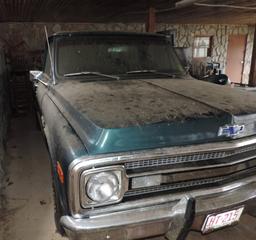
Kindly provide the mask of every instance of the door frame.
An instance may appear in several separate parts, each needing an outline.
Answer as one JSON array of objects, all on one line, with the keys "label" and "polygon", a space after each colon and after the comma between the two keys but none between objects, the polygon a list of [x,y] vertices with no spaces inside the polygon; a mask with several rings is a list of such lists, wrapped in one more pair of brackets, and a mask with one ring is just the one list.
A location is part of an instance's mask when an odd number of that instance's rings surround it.
[{"label": "door frame", "polygon": [[227,49],[226,64],[225,71],[227,75],[227,72],[228,60],[229,44],[230,36],[245,36],[245,42],[243,54],[243,58],[242,62],[243,60],[242,67],[241,78],[239,83],[233,82],[231,83],[234,84],[239,84],[239,85],[243,84],[243,76],[245,64],[246,51],[247,45],[248,34],[229,34],[228,37]]}]

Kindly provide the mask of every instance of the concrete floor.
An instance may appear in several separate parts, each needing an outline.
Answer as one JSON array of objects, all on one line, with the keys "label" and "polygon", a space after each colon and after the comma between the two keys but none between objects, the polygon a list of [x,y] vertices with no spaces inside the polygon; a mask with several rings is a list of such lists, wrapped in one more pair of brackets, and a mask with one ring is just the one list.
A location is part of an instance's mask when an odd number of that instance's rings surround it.
[{"label": "concrete floor", "polygon": [[[35,124],[33,118],[27,117],[13,119],[8,145],[8,162],[9,160],[8,173],[5,182],[4,194],[1,198],[4,202],[5,208],[0,210],[0,240],[66,240],[55,233],[54,216],[54,210],[51,183],[50,168],[47,151],[40,132],[36,130]],[[229,239],[236,240],[256,240],[256,220],[249,216],[244,216],[241,220],[240,224],[234,227],[222,230],[203,237],[200,233],[191,232],[186,240],[225,240]],[[163,240],[163,238],[154,238],[154,240]]]},{"label": "concrete floor", "polygon": [[7,150],[9,164],[8,169],[8,175],[5,182],[6,186],[5,193],[6,207],[0,222],[0,234],[1,240],[60,240],[62,239],[55,231],[53,197],[51,185],[50,165],[48,159],[48,154],[45,147],[42,136],[40,131],[36,130],[34,122],[31,118],[15,118],[12,122],[12,127],[10,134]]}]

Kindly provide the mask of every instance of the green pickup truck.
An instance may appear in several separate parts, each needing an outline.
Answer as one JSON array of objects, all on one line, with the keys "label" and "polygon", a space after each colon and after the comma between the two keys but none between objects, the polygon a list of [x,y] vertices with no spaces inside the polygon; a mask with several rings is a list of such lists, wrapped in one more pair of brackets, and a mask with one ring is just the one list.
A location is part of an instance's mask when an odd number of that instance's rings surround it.
[{"label": "green pickup truck", "polygon": [[49,38],[48,47],[45,52],[45,66],[42,72],[32,71],[36,100],[37,115],[46,138],[52,162],[53,182],[55,193],[56,212],[55,217],[58,230],[72,239],[86,240],[114,239],[112,240],[137,239],[163,235],[170,239],[184,239],[191,229],[205,233],[237,223],[241,215],[245,213],[255,214],[256,195],[256,94],[240,90],[196,80],[186,74],[167,38],[158,34],[102,32],[57,33]]}]

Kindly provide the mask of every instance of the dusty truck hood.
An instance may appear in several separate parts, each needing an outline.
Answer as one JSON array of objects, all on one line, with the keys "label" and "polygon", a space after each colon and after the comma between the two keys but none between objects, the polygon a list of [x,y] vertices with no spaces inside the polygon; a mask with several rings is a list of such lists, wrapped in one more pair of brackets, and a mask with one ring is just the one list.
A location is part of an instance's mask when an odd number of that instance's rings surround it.
[{"label": "dusty truck hood", "polygon": [[223,140],[226,137],[218,137],[219,127],[229,124],[246,124],[246,130],[240,137],[255,134],[256,130],[255,118],[256,108],[256,94],[203,82],[197,80],[173,79],[129,80],[88,82],[76,79],[62,82],[55,86],[49,95],[72,126],[86,146],[89,154],[137,150],[142,149],[184,145]]}]

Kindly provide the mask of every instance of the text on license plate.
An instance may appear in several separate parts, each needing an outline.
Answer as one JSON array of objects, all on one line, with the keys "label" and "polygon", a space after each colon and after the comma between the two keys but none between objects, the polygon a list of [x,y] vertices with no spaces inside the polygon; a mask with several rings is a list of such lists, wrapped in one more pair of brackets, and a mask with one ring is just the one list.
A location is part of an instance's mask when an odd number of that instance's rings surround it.
[{"label": "text on license plate", "polygon": [[207,233],[223,227],[231,225],[239,221],[240,218],[244,209],[244,207],[240,207],[240,208],[217,214],[212,214],[207,216],[204,223],[201,231],[203,232],[201,233]]}]

